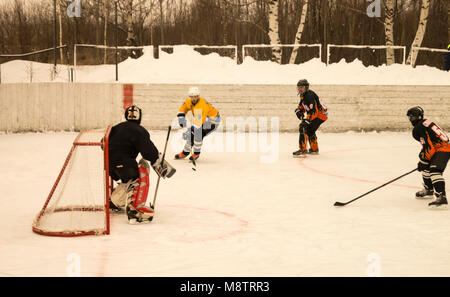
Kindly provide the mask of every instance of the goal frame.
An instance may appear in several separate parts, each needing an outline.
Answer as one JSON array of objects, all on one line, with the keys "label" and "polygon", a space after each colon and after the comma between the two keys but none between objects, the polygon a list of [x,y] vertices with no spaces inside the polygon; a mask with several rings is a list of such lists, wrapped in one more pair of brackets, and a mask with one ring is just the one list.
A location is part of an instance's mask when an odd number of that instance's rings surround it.
[{"label": "goal frame", "polygon": [[363,49],[367,48],[374,49],[398,49],[402,50],[403,54],[402,66],[406,64],[406,46],[385,45],[343,45],[329,44],[327,45],[327,49],[326,66],[330,65],[330,57],[331,53],[330,52],[331,48],[344,48]]},{"label": "goal frame", "polygon": [[[233,60],[237,63],[238,63],[238,47],[235,45],[186,45],[192,48],[193,50],[198,49],[206,48],[209,49],[233,49],[235,54],[235,56]],[[168,49],[172,48],[173,50],[175,47],[186,46],[182,44],[178,45],[159,45],[158,48],[158,55],[160,58],[162,51],[162,49]]]},{"label": "goal frame", "polygon": [[246,54],[246,50],[252,48],[263,48],[282,47],[287,47],[298,48],[302,48],[317,47],[318,49],[318,57],[320,61],[322,58],[322,44],[310,44],[300,43],[298,44],[246,44],[242,46],[242,51],[243,59],[247,56]]},{"label": "goal frame", "polygon": [[[87,132],[90,130],[85,130],[80,132],[75,139],[56,180],[52,187],[50,192],[42,208],[36,217],[32,225],[32,231],[40,235],[64,237],[70,237],[90,235],[110,235],[110,218],[109,201],[111,193],[112,193],[113,181],[109,174],[109,135],[111,130],[111,126],[108,126],[104,135],[103,141],[97,142],[80,142],[79,140],[82,134]],[[37,224],[42,216],[44,215],[48,205],[62,177],[77,146],[103,146],[104,166],[104,200],[105,222],[105,228],[104,232],[92,231],[47,231],[37,227]],[[83,207],[61,207],[54,210],[55,212],[74,211],[72,210],[81,211],[103,211],[103,208]]]},{"label": "goal frame", "polygon": [[[74,47],[73,68],[74,73],[73,82],[76,82],[77,78],[77,48],[92,48],[108,50],[108,49],[119,50],[127,50],[138,49],[142,50],[145,48],[151,48],[151,50],[153,50],[153,46],[107,46],[103,45],[87,44],[75,44]],[[116,76],[118,76],[118,67],[116,63]],[[108,65],[106,64],[100,64],[103,65]],[[115,78],[118,79],[118,77]]]}]

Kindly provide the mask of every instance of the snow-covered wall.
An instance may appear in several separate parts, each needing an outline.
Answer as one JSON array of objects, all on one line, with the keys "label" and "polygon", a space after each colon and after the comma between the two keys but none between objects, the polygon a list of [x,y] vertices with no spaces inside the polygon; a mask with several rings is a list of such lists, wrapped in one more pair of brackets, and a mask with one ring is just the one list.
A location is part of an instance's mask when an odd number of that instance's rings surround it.
[{"label": "snow-covered wall", "polygon": [[[179,107],[185,99],[189,85],[177,84],[127,84],[101,83],[97,84],[81,83],[41,83],[37,84],[0,84],[0,131],[9,131],[14,132],[33,131],[74,130],[103,127],[123,120],[123,106],[132,102],[142,108],[144,113],[142,125],[150,129],[165,129],[170,123],[176,123],[176,115]],[[327,105],[329,112],[329,120],[319,129],[324,132],[333,132],[353,130],[402,130],[409,129],[410,125],[405,115],[408,108],[417,105],[424,107],[426,117],[436,121],[443,128],[448,131],[450,127],[450,86],[413,86],[337,85],[316,85],[311,87]],[[219,109],[223,122],[222,129],[235,129],[241,123],[258,123],[257,129],[261,128],[259,123],[266,120],[269,128],[273,117],[278,118],[280,131],[298,131],[298,121],[294,113],[298,103],[296,85],[222,85],[206,84],[200,85],[201,95]]]}]

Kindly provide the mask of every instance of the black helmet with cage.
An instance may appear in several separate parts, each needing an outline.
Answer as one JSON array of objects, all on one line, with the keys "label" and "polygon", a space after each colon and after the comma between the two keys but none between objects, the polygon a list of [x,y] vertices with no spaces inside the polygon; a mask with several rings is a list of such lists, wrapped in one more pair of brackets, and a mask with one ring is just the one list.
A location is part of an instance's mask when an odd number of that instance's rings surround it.
[{"label": "black helmet with cage", "polygon": [[139,124],[141,123],[142,115],[142,110],[138,107],[134,105],[130,105],[132,106],[127,107],[124,115],[126,120],[131,122],[135,122]]}]

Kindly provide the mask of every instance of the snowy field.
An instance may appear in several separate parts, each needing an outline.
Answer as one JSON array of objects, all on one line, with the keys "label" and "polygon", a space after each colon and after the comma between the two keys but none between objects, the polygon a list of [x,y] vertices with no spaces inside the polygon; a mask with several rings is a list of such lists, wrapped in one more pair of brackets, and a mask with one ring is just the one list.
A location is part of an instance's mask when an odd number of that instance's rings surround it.
[{"label": "snowy field", "polygon": [[[448,85],[450,80],[450,72],[443,71],[436,68],[425,66],[418,66],[414,68],[408,65],[395,64],[390,66],[383,65],[378,67],[371,66],[365,67],[361,61],[357,60],[347,63],[342,59],[339,63],[327,65],[316,58],[299,65],[288,64],[282,65],[269,61],[257,61],[247,55],[242,64],[237,65],[235,60],[228,57],[222,57],[215,53],[202,55],[188,46],[175,46],[172,55],[162,52],[159,59],[154,59],[151,48],[145,48],[143,56],[137,59],[128,59],[119,64],[119,83],[147,83],[214,84],[282,84],[295,85],[298,80],[306,77],[311,84],[368,85]],[[1,64],[1,83],[38,82],[67,82],[69,71],[67,66],[59,65],[57,77],[52,81],[52,74],[53,64],[47,64],[18,60]],[[78,66],[76,70],[76,82],[98,83],[115,81],[115,65],[99,65],[97,66]]]},{"label": "snowy field", "polygon": [[[268,152],[252,152],[206,151],[223,134],[213,134],[197,164],[196,172],[187,161],[171,161],[178,171],[170,180],[162,180],[159,188],[154,222],[146,225],[128,225],[124,214],[112,216],[111,235],[74,238],[45,237],[31,232],[32,221],[42,206],[77,133],[62,132],[19,134],[0,134],[0,183],[2,194],[0,202],[0,221],[3,229],[0,235],[0,276],[67,276],[74,258],[79,259],[80,276],[365,276],[370,275],[393,276],[450,276],[450,211],[429,211],[426,201],[415,200],[414,193],[421,188],[421,175],[416,172],[342,208],[333,207],[335,201],[347,201],[415,168],[420,145],[413,140],[409,132],[357,133],[326,134],[319,131],[318,136],[321,154],[303,159],[293,159],[291,154],[297,147],[298,134],[282,134],[269,140],[275,142],[278,153],[272,163],[261,162]],[[153,140],[161,151],[164,146],[166,131],[151,132]],[[179,134],[174,133],[167,150],[170,158],[176,153]],[[149,202],[152,198],[157,177],[152,170]],[[448,169],[444,175],[448,184],[450,178]],[[250,139],[250,134],[242,134],[245,139]]]}]

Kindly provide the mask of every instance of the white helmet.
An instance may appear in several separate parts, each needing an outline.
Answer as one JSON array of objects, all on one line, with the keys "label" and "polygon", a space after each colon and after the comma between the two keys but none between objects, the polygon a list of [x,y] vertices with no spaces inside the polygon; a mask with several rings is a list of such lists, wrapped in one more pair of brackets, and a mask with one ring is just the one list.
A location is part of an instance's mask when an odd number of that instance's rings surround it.
[{"label": "white helmet", "polygon": [[194,96],[198,96],[200,95],[200,91],[198,87],[190,87],[188,92],[188,96],[190,97]]}]

